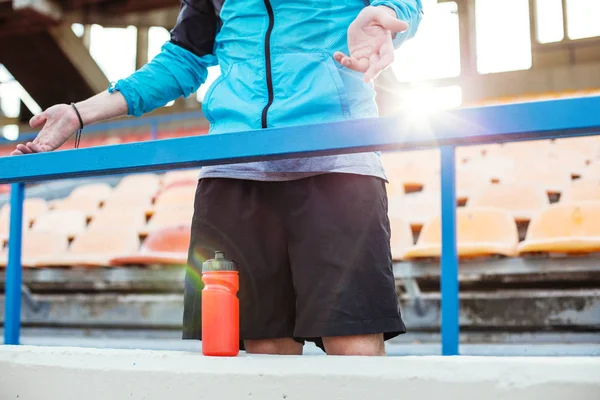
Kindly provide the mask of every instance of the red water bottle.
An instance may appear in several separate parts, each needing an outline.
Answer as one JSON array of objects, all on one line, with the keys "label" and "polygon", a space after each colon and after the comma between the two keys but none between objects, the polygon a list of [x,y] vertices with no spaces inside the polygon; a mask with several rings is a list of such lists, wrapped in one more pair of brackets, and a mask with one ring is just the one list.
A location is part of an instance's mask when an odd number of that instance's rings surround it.
[{"label": "red water bottle", "polygon": [[204,285],[202,293],[202,353],[207,356],[236,356],[239,352],[239,301],[237,294],[239,287],[239,277],[236,263],[226,259],[223,252],[215,252],[215,259],[204,261],[202,269],[202,278]]}]

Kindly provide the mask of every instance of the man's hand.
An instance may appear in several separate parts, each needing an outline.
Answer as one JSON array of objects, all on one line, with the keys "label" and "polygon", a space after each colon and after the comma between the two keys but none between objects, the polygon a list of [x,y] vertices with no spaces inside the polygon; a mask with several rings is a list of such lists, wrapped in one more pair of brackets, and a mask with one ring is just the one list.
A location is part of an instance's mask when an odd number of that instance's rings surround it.
[{"label": "man's hand", "polygon": [[30,126],[35,129],[42,129],[34,140],[25,144],[19,144],[16,149],[10,155],[18,155],[52,151],[57,149],[61,146],[79,129],[80,125],[79,121],[74,109],[71,106],[64,104],[53,106],[41,113],[33,117],[30,121]]},{"label": "man's hand", "polygon": [[347,68],[360,72],[364,72],[364,81],[369,82],[375,78],[394,61],[394,49],[391,35],[408,30],[408,24],[398,19],[393,9],[383,6],[368,6],[361,11],[357,17],[348,28],[347,37],[350,56],[338,51],[334,55],[335,60]]}]

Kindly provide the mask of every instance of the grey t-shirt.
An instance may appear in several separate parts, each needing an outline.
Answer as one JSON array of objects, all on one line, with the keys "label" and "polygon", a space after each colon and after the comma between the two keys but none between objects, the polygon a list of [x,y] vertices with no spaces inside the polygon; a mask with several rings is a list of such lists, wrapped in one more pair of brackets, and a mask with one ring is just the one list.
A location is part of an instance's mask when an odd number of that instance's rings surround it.
[{"label": "grey t-shirt", "polygon": [[205,167],[201,168],[200,178],[226,178],[265,181],[286,181],[305,178],[311,176],[329,173],[347,173],[372,176],[387,180],[382,165],[380,154],[373,152],[363,153],[346,154],[335,156],[325,156],[268,161]]}]

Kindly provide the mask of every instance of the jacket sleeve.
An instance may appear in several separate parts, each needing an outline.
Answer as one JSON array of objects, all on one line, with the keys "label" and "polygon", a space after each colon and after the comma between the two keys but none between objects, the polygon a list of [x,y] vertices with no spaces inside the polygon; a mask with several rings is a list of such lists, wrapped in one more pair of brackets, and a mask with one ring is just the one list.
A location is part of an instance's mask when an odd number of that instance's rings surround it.
[{"label": "jacket sleeve", "polygon": [[407,31],[397,34],[394,39],[394,45],[396,49],[407,40],[413,37],[416,33],[422,18],[423,13],[421,0],[374,0],[370,2],[371,6],[386,6],[392,9],[396,12],[398,18],[408,23],[409,26]]},{"label": "jacket sleeve", "polygon": [[214,51],[215,38],[219,27],[219,19],[210,0],[183,0],[177,22],[171,33],[171,39],[163,45],[160,53],[149,63],[128,77],[110,85],[109,92],[120,91],[127,101],[129,115],[138,116],[163,106],[169,102],[180,97],[186,97],[195,92],[206,80],[208,73],[207,68],[218,64]]}]

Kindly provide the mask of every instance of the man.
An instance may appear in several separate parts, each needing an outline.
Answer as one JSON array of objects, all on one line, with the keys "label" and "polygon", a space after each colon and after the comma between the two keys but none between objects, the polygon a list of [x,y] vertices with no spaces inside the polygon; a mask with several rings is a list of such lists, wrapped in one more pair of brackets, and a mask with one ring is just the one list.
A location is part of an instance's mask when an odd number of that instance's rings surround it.
[{"label": "man", "polygon": [[[406,331],[398,307],[391,265],[390,236],[383,168],[378,153],[365,153],[207,167],[202,169],[196,196],[189,259],[194,270],[186,278],[183,339],[200,339],[200,283],[198,277],[202,262],[220,249],[240,267],[240,334],[249,353],[270,354],[301,354],[304,341],[314,341],[330,355],[384,355],[384,341]],[[42,129],[34,141],[17,147],[13,155],[56,150],[80,128],[79,112],[83,125],[128,114],[136,117],[196,91],[207,78],[207,68],[218,64],[223,72],[204,97],[203,110],[211,125],[209,134],[372,117],[377,116],[372,80],[393,62],[395,47],[414,35],[421,19],[421,0],[351,0],[183,0],[178,21],[161,53],[142,69],[110,86],[109,90],[73,106],[57,105],[32,118],[31,127]]]}]

